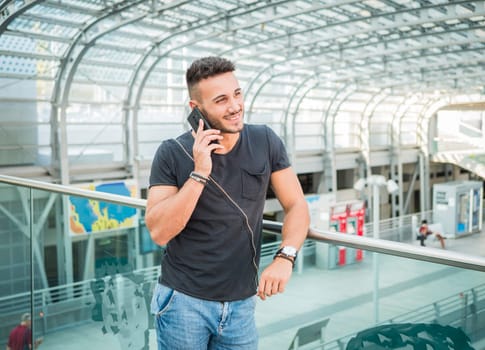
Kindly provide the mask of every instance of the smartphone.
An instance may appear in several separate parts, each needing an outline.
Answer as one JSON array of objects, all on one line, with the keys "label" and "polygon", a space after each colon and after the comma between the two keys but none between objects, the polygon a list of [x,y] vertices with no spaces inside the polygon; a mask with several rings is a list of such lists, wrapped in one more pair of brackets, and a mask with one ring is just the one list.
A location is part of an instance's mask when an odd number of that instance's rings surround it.
[{"label": "smartphone", "polygon": [[[198,130],[199,124],[199,120],[202,119],[204,124],[203,126],[203,130],[211,129],[212,127],[211,126],[200,110],[196,107],[194,107],[187,119],[192,128],[195,132]],[[220,143],[216,140],[210,142],[210,144],[216,143]]]},{"label": "smartphone", "polygon": [[202,119],[204,124],[203,129],[204,130],[210,129],[212,128],[208,121],[206,119],[201,112],[197,107],[194,107],[189,115],[187,119],[190,125],[195,132],[198,130],[199,124],[199,120]]}]

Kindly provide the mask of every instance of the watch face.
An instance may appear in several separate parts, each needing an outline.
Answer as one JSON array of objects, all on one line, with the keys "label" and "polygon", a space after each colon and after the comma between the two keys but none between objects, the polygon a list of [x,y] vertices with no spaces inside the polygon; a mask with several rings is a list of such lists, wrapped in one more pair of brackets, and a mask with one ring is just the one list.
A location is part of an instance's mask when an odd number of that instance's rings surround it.
[{"label": "watch face", "polygon": [[293,256],[293,257],[296,256],[297,252],[297,249],[293,247],[289,246],[286,246],[282,248],[282,253],[286,255]]}]

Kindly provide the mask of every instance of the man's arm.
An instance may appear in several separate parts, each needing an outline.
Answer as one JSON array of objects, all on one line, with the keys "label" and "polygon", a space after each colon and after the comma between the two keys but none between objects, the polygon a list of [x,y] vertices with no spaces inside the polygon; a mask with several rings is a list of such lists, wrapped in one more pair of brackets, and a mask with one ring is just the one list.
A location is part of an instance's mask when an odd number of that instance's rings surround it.
[{"label": "man's arm", "polygon": [[[282,246],[293,246],[299,250],[303,244],[308,231],[310,221],[309,210],[298,179],[292,168],[288,168],[275,172],[271,176],[271,183],[276,196],[281,204],[285,213],[282,230]],[[267,296],[283,292],[292,272],[292,262],[285,259],[277,258],[262,272],[258,290],[258,294],[263,301]]]},{"label": "man's arm", "polygon": [[[193,212],[204,187],[204,184],[193,179],[189,178],[179,190],[176,186],[161,185],[150,187],[148,194],[145,221],[153,241],[160,245],[164,245],[171,239],[180,233],[187,223]],[[205,177],[209,176],[212,170],[212,166],[211,153],[217,149],[224,149],[220,144],[210,142],[217,140],[221,141],[220,131],[215,129],[203,130],[204,125],[202,120],[199,120],[199,126],[197,133],[191,132],[195,138],[193,148],[194,172]]]},{"label": "man's arm", "polygon": [[34,349],[37,349],[38,348],[41,343],[42,345],[43,339],[41,336],[40,338],[36,339],[34,343]]},{"label": "man's arm", "polygon": [[299,249],[303,244],[307,235],[310,222],[310,217],[308,205],[306,201],[299,181],[292,168],[287,168],[271,174],[271,183],[275,194],[282,206],[285,214],[283,223],[282,234],[282,246],[290,245]]},{"label": "man's arm", "polygon": [[190,178],[189,178],[180,190],[173,186],[166,186],[162,185],[156,186],[152,186],[149,190],[148,194],[145,218],[146,225],[154,242],[160,245],[164,245],[171,239],[181,232],[187,223],[195,208],[197,202],[205,185]]},{"label": "man's arm", "polygon": [[12,350],[11,347],[10,348],[12,334],[10,333],[6,347],[6,350]]}]

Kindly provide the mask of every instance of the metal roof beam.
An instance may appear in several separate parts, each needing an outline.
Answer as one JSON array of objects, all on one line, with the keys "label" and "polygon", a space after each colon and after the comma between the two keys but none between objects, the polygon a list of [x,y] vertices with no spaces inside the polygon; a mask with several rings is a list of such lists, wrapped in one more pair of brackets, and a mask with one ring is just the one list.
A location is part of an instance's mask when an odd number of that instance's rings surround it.
[{"label": "metal roof beam", "polygon": [[4,32],[8,25],[16,18],[34,6],[40,3],[45,0],[27,0],[21,1],[11,0],[7,0],[0,4],[0,36]]},{"label": "metal roof beam", "polygon": [[[240,46],[227,52],[222,52],[221,54],[231,53],[233,56],[238,57],[237,50],[275,41],[277,39],[282,39],[283,44],[287,44],[289,39],[291,43],[298,43],[291,48],[306,46],[326,41],[335,42],[339,40],[349,38],[356,38],[360,35],[380,32],[393,29],[397,30],[402,27],[415,27],[431,21],[427,14],[430,9],[446,6],[450,8],[455,8],[455,4],[448,3],[437,5],[428,6],[418,9],[411,9],[401,10],[391,13],[387,13],[376,16],[355,18],[350,20],[328,25],[318,25],[314,27],[299,31],[295,31],[287,34],[273,37],[258,41],[254,41],[245,45]],[[452,19],[462,19],[485,15],[485,7],[476,5],[474,12],[453,16],[448,14],[444,14],[440,17],[433,18],[433,23],[442,22]],[[304,42],[300,40],[291,40],[292,37],[303,34],[307,37],[312,37],[317,36],[317,39]],[[406,14],[412,13],[418,11],[418,17],[412,21],[405,21],[402,17]],[[348,30],[339,30],[338,33],[328,30],[339,26],[355,28]],[[367,23],[367,28],[362,28],[355,25],[358,22]],[[260,54],[260,50],[258,49],[246,56],[251,56],[255,54]],[[389,17],[387,23],[384,25],[380,19]],[[470,1],[462,1],[459,3],[469,3]],[[277,48],[272,52],[277,52],[281,49]],[[315,35],[323,32],[326,35]],[[399,30],[400,35],[404,34]],[[470,3],[476,3],[475,0]]]}]

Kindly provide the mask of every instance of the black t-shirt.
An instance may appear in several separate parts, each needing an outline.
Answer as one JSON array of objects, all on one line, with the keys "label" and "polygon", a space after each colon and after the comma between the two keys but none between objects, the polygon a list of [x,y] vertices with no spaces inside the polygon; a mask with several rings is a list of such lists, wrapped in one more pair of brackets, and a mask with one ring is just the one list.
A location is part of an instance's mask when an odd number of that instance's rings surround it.
[{"label": "black t-shirt", "polygon": [[[187,225],[178,235],[168,242],[162,261],[161,283],[189,295],[207,300],[224,301],[240,300],[256,294],[257,285],[257,270],[260,254],[263,209],[271,173],[289,167],[289,161],[282,141],[269,127],[262,125],[245,125],[235,146],[229,153],[222,155],[212,154],[213,166],[211,176],[231,198],[230,200],[217,185],[211,181],[207,184]],[[189,131],[176,138],[164,141],[157,150],[153,162],[150,177],[150,186],[163,185],[171,185],[181,188],[188,178],[194,167],[193,162],[176,141],[183,145],[186,151],[192,156],[193,137]]]}]

